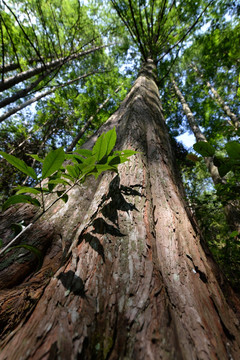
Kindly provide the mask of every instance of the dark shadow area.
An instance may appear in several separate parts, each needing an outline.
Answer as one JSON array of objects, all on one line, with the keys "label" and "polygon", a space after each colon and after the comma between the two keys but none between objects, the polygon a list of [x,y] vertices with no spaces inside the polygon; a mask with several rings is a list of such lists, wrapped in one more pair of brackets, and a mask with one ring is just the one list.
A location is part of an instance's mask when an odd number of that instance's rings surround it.
[{"label": "dark shadow area", "polygon": [[90,233],[86,233],[88,234],[84,234],[82,239],[86,241],[92,248],[94,250],[101,256],[104,262],[105,262],[104,248],[103,247],[98,238],[94,236]]},{"label": "dark shadow area", "polygon": [[112,223],[117,224],[118,214],[117,216],[117,211],[125,211],[127,212],[135,210],[138,211],[134,204],[126,201],[123,195],[144,196],[139,192],[133,188],[142,185],[134,185],[130,187],[120,185],[120,179],[118,175],[113,178],[113,179],[109,185],[109,191],[107,195],[103,198],[102,203],[103,203],[107,200],[111,199],[112,200],[103,206],[101,211],[105,218],[109,219]]},{"label": "dark shadow area", "polygon": [[120,230],[116,227],[109,224],[102,218],[98,218],[92,222],[92,227],[93,225],[95,229],[92,232],[92,233],[105,234],[107,233],[114,236],[125,236],[124,234],[120,232]]},{"label": "dark shadow area", "polygon": [[83,280],[74,273],[73,271],[69,270],[69,271],[65,273],[63,272],[59,274],[57,278],[59,279],[66,290],[68,290],[75,295],[81,296],[83,299],[85,296],[85,286]]},{"label": "dark shadow area", "polygon": [[[127,202],[123,195],[141,196],[145,196],[134,188],[141,187],[140,183],[129,187],[120,185],[120,179],[117,174],[109,184],[109,190],[107,195],[103,195],[102,199],[100,203],[97,211],[92,216],[90,224],[87,225],[94,228],[91,232],[85,232],[86,228],[83,231],[79,238],[78,244],[85,240],[102,258],[105,263],[104,249],[97,236],[93,234],[101,234],[99,235],[108,234],[117,237],[121,237],[126,236],[120,230],[118,224],[118,211],[123,211],[127,212],[135,210],[138,211],[134,204]],[[105,220],[109,220],[112,224],[110,224]],[[99,217],[99,214],[103,215],[103,217]]]}]

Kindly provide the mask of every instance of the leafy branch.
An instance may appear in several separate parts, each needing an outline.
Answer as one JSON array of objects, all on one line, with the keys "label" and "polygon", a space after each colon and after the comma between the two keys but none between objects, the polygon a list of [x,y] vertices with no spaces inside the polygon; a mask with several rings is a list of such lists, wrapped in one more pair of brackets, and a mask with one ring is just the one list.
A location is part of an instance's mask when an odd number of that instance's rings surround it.
[{"label": "leafy branch", "polygon": [[[0,251],[0,255],[3,253],[27,230],[57,202],[61,199],[66,203],[68,200],[68,192],[75,186],[85,181],[88,176],[92,175],[97,179],[102,172],[107,171],[113,171],[118,172],[118,165],[127,161],[130,157],[138,152],[131,150],[113,151],[117,137],[115,128],[103,134],[99,137],[94,145],[92,150],[84,149],[80,149],[77,154],[73,153],[64,153],[63,147],[49,152],[43,160],[36,155],[28,154],[35,159],[43,164],[41,174],[37,174],[33,168],[29,166],[23,161],[14,156],[1,151],[0,154],[11,164],[16,168],[34,179],[37,183],[36,187],[18,186],[16,194],[8,198],[2,207],[3,212],[12,205],[19,203],[28,203],[36,206],[42,209],[41,213],[26,227],[11,240],[12,241]],[[45,204],[45,196],[53,193],[58,196],[47,208]],[[70,160],[71,164],[64,165],[64,160]],[[64,187],[59,190],[59,188],[55,189],[59,185]]]},{"label": "leafy branch", "polygon": [[[205,157],[212,159],[214,165],[217,167],[219,175],[219,181],[215,185],[216,191],[217,189],[217,194],[223,205],[226,205],[235,200],[234,207],[239,206],[240,180],[240,145],[238,141],[230,141],[225,144],[224,148],[220,151],[218,151],[210,144],[207,142],[201,141],[193,145],[194,150],[199,154]],[[188,157],[190,160],[192,156],[192,161],[197,161],[200,159],[193,154],[189,154]]]},{"label": "leafy branch", "polygon": [[214,147],[207,142],[203,141],[200,141],[193,145],[194,150],[198,153],[204,157],[213,157],[213,162],[216,167],[218,167],[219,174],[222,178],[231,171],[235,174],[240,171],[240,146],[239,142],[235,141],[231,141],[226,144],[224,149],[228,156],[223,156],[222,154],[217,152]]}]

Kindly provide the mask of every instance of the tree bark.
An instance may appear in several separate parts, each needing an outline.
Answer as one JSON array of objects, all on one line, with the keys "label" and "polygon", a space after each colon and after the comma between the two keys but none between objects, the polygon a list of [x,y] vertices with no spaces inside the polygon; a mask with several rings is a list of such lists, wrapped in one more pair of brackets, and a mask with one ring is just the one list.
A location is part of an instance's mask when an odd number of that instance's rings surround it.
[{"label": "tree bark", "polygon": [[[239,302],[225,282],[228,295],[227,300],[219,284],[221,275],[206,248],[193,218],[186,210],[180,180],[175,169],[174,158],[163,116],[157,88],[153,75],[154,64],[149,60],[141,72],[132,89],[118,110],[101,128],[100,132],[106,131],[115,126],[118,134],[117,149],[131,148],[140,152],[119,168],[119,175],[107,173],[97,182],[90,179],[87,187],[74,188],[66,205],[57,203],[37,226],[43,230],[42,237],[51,237],[52,249],[48,250],[43,269],[50,263],[53,268],[54,276],[49,280],[39,280],[45,274],[42,270],[26,279],[13,289],[2,289],[2,309],[1,316],[4,320],[5,335],[1,339],[2,349],[0,360],[31,359],[125,359],[238,359],[240,354],[239,323],[237,316]],[[72,243],[66,261],[59,268],[59,253],[56,249],[59,237],[66,245],[65,250]],[[13,208],[3,218],[4,223],[9,222],[12,211],[14,220],[21,215],[21,210]],[[28,239],[37,238],[36,224],[29,233]],[[96,139],[96,134],[85,146],[90,149]]]}]

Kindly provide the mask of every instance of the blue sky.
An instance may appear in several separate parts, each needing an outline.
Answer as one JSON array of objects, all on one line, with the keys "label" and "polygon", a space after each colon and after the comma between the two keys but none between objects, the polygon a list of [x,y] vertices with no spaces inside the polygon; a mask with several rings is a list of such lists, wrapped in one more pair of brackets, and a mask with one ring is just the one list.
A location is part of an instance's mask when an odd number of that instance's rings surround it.
[{"label": "blue sky", "polygon": [[192,147],[195,142],[196,144],[196,140],[194,135],[189,133],[190,132],[185,132],[187,133],[181,134],[181,135],[176,137],[177,141],[182,142],[184,146],[188,149]]}]

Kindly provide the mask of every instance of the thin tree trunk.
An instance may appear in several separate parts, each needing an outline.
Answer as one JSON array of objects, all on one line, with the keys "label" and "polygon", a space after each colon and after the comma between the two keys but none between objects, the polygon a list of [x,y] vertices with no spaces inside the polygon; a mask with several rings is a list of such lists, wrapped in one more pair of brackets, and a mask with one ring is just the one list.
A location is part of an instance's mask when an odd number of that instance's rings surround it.
[{"label": "thin tree trunk", "polygon": [[231,121],[232,126],[236,129],[240,128],[240,123],[238,118],[237,115],[232,112],[230,108],[225,102],[214,87],[211,85],[209,81],[205,81],[202,74],[200,72],[196,65],[192,65],[193,68],[197,73],[205,82],[207,86],[211,91],[213,95],[213,97],[210,92],[210,95],[220,106],[227,116]]},{"label": "thin tree trunk", "polygon": [[[188,122],[193,132],[197,142],[202,141],[207,141],[207,140],[198,125],[191,110],[186,101],[183,95],[177,85],[173,77],[171,80],[176,94],[182,105],[185,114],[188,120]],[[228,203],[224,205],[224,209],[227,220],[231,230],[240,232],[240,211],[239,200],[232,201],[228,201]],[[213,162],[213,158],[208,157],[204,157],[204,160],[211,176],[214,184],[216,185],[220,183],[225,183],[224,179],[220,177],[218,169]]]},{"label": "thin tree trunk", "polygon": [[[6,74],[8,72],[19,69],[20,67],[21,66],[17,63],[10,63],[5,65],[3,66],[5,67],[1,66],[0,67],[0,73],[2,73]],[[36,62],[36,63],[40,62],[39,58],[30,58],[32,59],[28,59],[28,64],[30,65]],[[53,58],[53,56],[49,57],[52,58]]]},{"label": "thin tree trunk", "polygon": [[[0,117],[0,122],[4,121],[12,115],[16,113],[26,107],[46,96],[52,93],[56,90],[63,87],[67,86],[77,81],[87,77],[95,73],[98,73],[98,71],[93,71],[90,73],[82,75],[77,78],[64,83],[60,85],[54,87],[49,90],[42,93],[32,98],[13,108],[2,115]],[[16,93],[13,97],[12,102],[16,101]],[[22,91],[21,92],[21,97],[25,96],[26,92],[25,91],[23,96]],[[0,102],[0,106],[1,108],[1,104]],[[38,79],[37,82],[39,83]],[[30,91],[29,89],[28,92]]]},{"label": "thin tree trunk", "polygon": [[[153,77],[153,63],[149,60],[141,72],[132,89],[118,110],[102,127],[100,132],[106,131],[115,126],[118,134],[117,149],[132,148],[140,152],[119,168],[119,175],[108,173],[96,182],[90,179],[87,187],[73,189],[66,207],[58,202],[42,221],[32,227],[28,234],[28,240],[48,234],[48,244],[51,235],[53,247],[47,254],[43,269],[13,289],[2,290],[2,306],[1,319],[5,332],[1,342],[2,346],[1,360],[37,359],[175,359],[222,359],[238,359],[240,354],[239,325],[236,315],[238,302],[225,282],[228,293],[228,303],[215,277],[220,275],[210,255],[203,250],[203,243],[193,218],[187,213],[179,178],[176,174],[173,154],[162,112],[157,87]],[[57,250],[57,237],[72,246],[68,259],[56,272],[59,256]],[[9,209],[3,220],[4,224],[10,221],[10,216],[17,219],[26,207]],[[52,264],[54,275],[49,281],[43,278],[48,263]],[[91,148],[97,135],[86,144],[86,148]],[[16,261],[11,267],[24,266]],[[9,266],[4,275],[14,271]]]},{"label": "thin tree trunk", "polygon": [[44,73],[49,70],[51,70],[51,72],[65,64],[71,61],[92,53],[98,50],[102,49],[107,46],[105,45],[101,45],[103,46],[99,46],[83,51],[80,53],[73,54],[60,59],[54,60],[43,65],[28,70],[24,72],[22,72],[7,79],[2,83],[0,85],[0,91],[3,91],[8,89],[18,84],[19,83],[31,78],[32,77],[42,73]]},{"label": "thin tree trunk", "polygon": [[[188,122],[197,142],[202,141],[208,142],[206,138],[199,127],[195,119],[193,114],[184,97],[173,78],[171,78],[174,90],[177,96],[180,101],[183,108],[183,110],[187,118]],[[214,183],[215,185],[222,182],[222,180],[219,174],[218,169],[213,163],[213,159],[208,157],[204,157],[204,160],[207,167]]]},{"label": "thin tree trunk", "polygon": [[[108,102],[111,98],[111,96],[109,96],[109,97],[105,99],[103,103],[98,107],[94,115],[93,115],[88,119],[84,125],[80,130],[76,136],[72,141],[70,145],[67,147],[66,152],[71,152],[75,147],[80,139],[81,139],[85,132],[90,126],[92,122],[96,116],[101,110]],[[117,93],[121,87],[120,85],[115,91],[115,93]]]},{"label": "thin tree trunk", "polygon": [[[30,93],[30,91],[35,89],[39,84],[42,81],[49,75],[53,72],[50,70],[48,70],[40,76],[34,81],[27,85],[25,88],[15,92],[12,96],[5,98],[1,101],[0,102],[0,109],[3,108],[8,105],[15,102],[20,99],[26,96]],[[4,120],[4,116],[3,115],[3,120],[0,121],[2,121]]]}]

